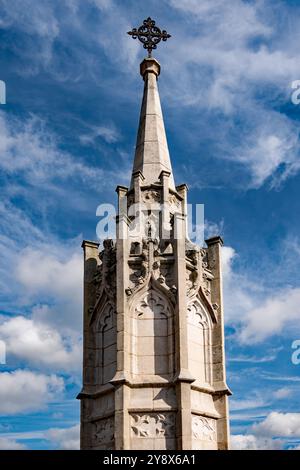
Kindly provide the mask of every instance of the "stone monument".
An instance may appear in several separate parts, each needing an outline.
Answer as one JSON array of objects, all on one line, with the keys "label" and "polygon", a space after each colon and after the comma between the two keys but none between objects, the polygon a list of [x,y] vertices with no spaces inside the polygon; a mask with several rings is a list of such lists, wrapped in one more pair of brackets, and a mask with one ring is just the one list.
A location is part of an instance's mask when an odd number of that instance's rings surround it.
[{"label": "stone monument", "polygon": [[227,399],[230,392],[226,384],[225,369],[221,258],[222,240],[220,236],[206,240],[206,247],[197,247],[187,238],[187,185],[175,186],[159,97],[157,83],[161,66],[151,53],[159,41],[168,39],[170,35],[158,28],[150,17],[140,27],[129,32],[132,37],[140,39],[149,53],[140,66],[140,73],[145,83],[130,187],[117,186],[118,214],[116,222],[116,240],[105,239],[101,251],[97,242],[83,241],[84,259],[84,330],[83,387],[78,397],[81,401],[81,449],[145,449],[150,450],[227,449],[229,440],[228,407]]}]

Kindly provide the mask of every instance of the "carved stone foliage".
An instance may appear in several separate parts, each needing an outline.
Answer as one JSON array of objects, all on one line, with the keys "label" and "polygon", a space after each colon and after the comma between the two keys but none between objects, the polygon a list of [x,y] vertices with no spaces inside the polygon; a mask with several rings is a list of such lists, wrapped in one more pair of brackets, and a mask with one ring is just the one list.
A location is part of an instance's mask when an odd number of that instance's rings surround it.
[{"label": "carved stone foliage", "polygon": [[130,266],[129,274],[129,278],[131,282],[130,286],[126,290],[127,295],[129,296],[142,285],[144,284],[149,274],[149,249],[147,240],[144,239],[141,244],[137,242],[132,243],[131,248],[131,253],[140,255],[134,259],[129,261],[129,268]]},{"label": "carved stone foliage", "polygon": [[114,417],[112,416],[107,418],[102,419],[93,423],[94,429],[94,446],[101,449],[105,449],[109,450],[114,448]]},{"label": "carved stone foliage", "polygon": [[208,255],[208,251],[205,247],[200,250],[200,259],[202,270],[202,278],[201,282],[203,291],[208,300],[210,299],[211,291],[211,280],[212,282],[214,276],[213,275],[211,271],[212,266],[209,262]]},{"label": "carved stone foliage", "polygon": [[150,189],[151,190],[147,190],[143,191],[142,196],[142,201],[147,204],[159,203],[161,199],[160,192],[156,190]]},{"label": "carved stone foliage", "polygon": [[179,201],[177,197],[173,194],[170,194],[168,199],[169,205],[169,209],[172,214],[173,214],[180,211],[181,209],[181,201]]},{"label": "carved stone foliage", "polygon": [[145,228],[144,234],[146,237],[154,239],[159,236],[159,226],[160,222],[159,215],[151,210],[151,213],[145,217],[144,222],[144,230]]},{"label": "carved stone foliage", "polygon": [[200,250],[200,254],[202,259],[202,265],[203,269],[207,269],[208,267],[208,253],[207,249],[203,248]]},{"label": "carved stone foliage", "polygon": [[186,272],[186,278],[187,294],[188,296],[192,296],[195,292],[196,293],[198,286],[198,279],[199,277],[197,268],[193,268],[187,267]]},{"label": "carved stone foliage", "polygon": [[132,288],[131,291],[128,291],[128,294],[131,294],[134,288],[144,284],[146,278],[147,272],[147,265],[145,264],[141,261],[141,262],[134,263],[130,263],[130,268],[131,268],[129,276],[129,278],[132,284]]},{"label": "carved stone foliage", "polygon": [[[129,274],[130,284],[126,289],[127,296],[130,296],[137,290],[147,282],[149,282],[151,277],[161,285],[166,292],[172,302],[175,302],[177,290],[174,281],[174,263],[169,259],[165,259],[161,252],[161,248],[157,238],[147,238],[143,239],[142,243],[134,242],[131,245],[131,255],[133,255],[129,261]],[[166,249],[165,245],[162,249]],[[172,251],[168,254],[172,255]]]},{"label": "carved stone foliage", "polygon": [[186,267],[186,275],[187,295],[190,297],[196,293],[200,286],[199,281],[200,281],[199,276],[199,250],[194,247],[192,243],[186,243],[186,258],[187,262]]},{"label": "carved stone foliage", "polygon": [[217,432],[216,429],[216,420],[212,418],[202,417],[204,416],[192,415],[192,434],[194,439],[205,441],[216,441]]},{"label": "carved stone foliage", "polygon": [[111,298],[114,298],[116,290],[116,249],[113,240],[108,239],[103,241],[103,249],[100,253],[99,257],[101,262],[96,271],[94,277],[93,282],[96,288],[96,301],[102,296],[103,292],[106,292],[107,296]]},{"label": "carved stone foliage", "polygon": [[211,277],[209,273],[205,272],[204,272],[202,277],[203,279],[203,291],[207,297],[209,297],[211,293]]},{"label": "carved stone foliage", "polygon": [[175,436],[175,414],[171,412],[165,413],[146,413],[148,414],[137,413],[131,414],[131,432],[132,436],[143,438],[173,437]]},{"label": "carved stone foliage", "polygon": [[161,261],[159,266],[160,270],[160,274],[159,278],[162,279],[159,281],[163,284],[164,282],[169,288],[173,288],[175,283],[175,279],[174,275],[173,264],[168,263],[163,261]]}]

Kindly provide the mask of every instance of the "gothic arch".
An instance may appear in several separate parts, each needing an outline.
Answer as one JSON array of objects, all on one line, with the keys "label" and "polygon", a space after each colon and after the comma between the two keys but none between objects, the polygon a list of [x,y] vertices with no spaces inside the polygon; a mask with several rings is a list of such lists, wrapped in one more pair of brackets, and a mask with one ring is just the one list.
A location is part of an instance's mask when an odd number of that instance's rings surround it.
[{"label": "gothic arch", "polygon": [[173,309],[169,301],[165,295],[154,287],[151,282],[146,290],[143,290],[132,305],[131,310],[131,350],[132,358],[131,369],[133,376],[144,375],[150,376],[155,375],[166,377],[174,373],[174,316]]},{"label": "gothic arch", "polygon": [[212,328],[213,324],[211,316],[198,297],[196,298],[188,304],[187,312],[188,346],[189,370],[198,383],[204,384],[212,384]]},{"label": "gothic arch", "polygon": [[143,294],[151,289],[155,290],[158,294],[163,296],[170,307],[171,311],[173,311],[175,303],[175,299],[170,288],[164,283],[159,282],[154,276],[153,273],[150,273],[144,282],[134,290],[134,292],[129,299],[128,303],[130,309],[133,309],[135,305],[139,299]]},{"label": "gothic arch", "polygon": [[96,317],[93,323],[93,334],[95,338],[95,345],[96,349],[95,360],[95,364],[97,383],[101,385],[108,383],[115,375],[117,363],[117,341],[116,318],[115,305],[110,302],[106,302]]}]

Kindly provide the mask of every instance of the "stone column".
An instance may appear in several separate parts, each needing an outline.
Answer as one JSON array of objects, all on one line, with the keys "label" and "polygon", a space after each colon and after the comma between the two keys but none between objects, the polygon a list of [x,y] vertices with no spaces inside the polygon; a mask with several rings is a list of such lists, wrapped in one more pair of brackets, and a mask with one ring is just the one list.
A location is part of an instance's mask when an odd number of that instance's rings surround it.
[{"label": "stone column", "polygon": [[187,313],[186,290],[186,282],[185,237],[186,227],[185,229],[186,219],[183,214],[175,213],[174,218],[175,270],[176,274],[177,300],[175,315],[175,340],[177,373],[176,382],[177,382],[176,389],[178,412],[177,435],[178,449],[188,450],[192,448],[192,438],[191,431],[192,427],[191,418],[191,388],[190,384],[194,381],[188,369],[188,353],[187,330]]},{"label": "stone column", "polygon": [[170,239],[170,222],[169,199],[169,179],[171,172],[164,170],[160,174],[160,179],[162,186],[162,208],[161,213],[160,236],[162,240]]},{"label": "stone column", "polygon": [[116,284],[116,304],[117,326],[117,371],[115,377],[110,381],[115,387],[115,450],[130,449],[129,431],[129,420],[128,411],[129,401],[128,376],[130,369],[130,352],[129,345],[130,339],[129,320],[127,312],[127,302],[125,289],[129,282],[128,275],[128,258],[129,254],[128,245],[128,227],[130,222],[127,216],[127,189],[118,185],[117,190],[119,198],[119,214],[117,217],[116,230],[117,234],[116,245],[116,260],[117,264],[116,271],[117,275]]},{"label": "stone column", "polygon": [[77,398],[81,398],[81,420],[80,443],[81,449],[86,449],[90,447],[91,443],[88,439],[89,434],[88,429],[89,424],[87,421],[87,402],[89,398],[84,398],[86,393],[91,392],[95,387],[95,373],[94,364],[91,360],[94,356],[94,339],[91,334],[89,326],[90,316],[89,308],[94,305],[96,300],[96,289],[93,281],[96,270],[99,263],[99,243],[85,240],[82,243],[84,258],[84,279],[83,302],[84,311],[83,312],[83,329],[84,333],[83,338],[83,389]]},{"label": "stone column", "polygon": [[[176,187],[176,189],[178,193],[182,198],[182,212],[186,218],[187,221],[187,198],[188,186],[185,184],[181,184]],[[188,225],[189,224],[185,223],[186,231],[186,236],[188,239]]]},{"label": "stone column", "polygon": [[221,443],[219,440],[218,447],[221,449],[228,449],[230,435],[229,426],[228,397],[231,393],[226,383],[225,345],[224,320],[223,293],[222,276],[222,252],[223,240],[219,235],[206,240],[208,248],[208,263],[214,277],[211,283],[211,302],[217,306],[217,313],[218,323],[215,328],[213,346],[213,358],[214,356],[213,371],[214,387],[216,392],[224,397],[222,397],[223,407],[222,417],[218,422],[219,430],[218,435],[221,436]]},{"label": "stone column", "polygon": [[144,177],[141,171],[137,170],[139,171],[134,172],[132,176],[133,180],[134,200],[134,204],[129,211],[129,215],[130,219],[135,218],[135,224],[138,223],[138,231],[140,236],[143,236],[143,231],[144,227],[142,227],[143,215],[142,216],[143,207],[142,196],[141,185],[144,180]]}]

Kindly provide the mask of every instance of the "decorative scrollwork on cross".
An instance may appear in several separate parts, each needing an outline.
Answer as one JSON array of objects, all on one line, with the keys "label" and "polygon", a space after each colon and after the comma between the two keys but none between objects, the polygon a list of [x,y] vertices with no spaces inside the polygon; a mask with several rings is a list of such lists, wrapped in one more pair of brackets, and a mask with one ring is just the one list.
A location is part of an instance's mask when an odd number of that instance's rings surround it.
[{"label": "decorative scrollwork on cross", "polygon": [[143,25],[138,28],[134,28],[127,33],[134,39],[139,39],[143,43],[143,47],[148,50],[148,57],[151,57],[152,50],[157,48],[157,44],[161,41],[165,41],[172,36],[165,30],[161,30],[158,26],[157,28],[155,21],[149,17],[143,21]]}]

